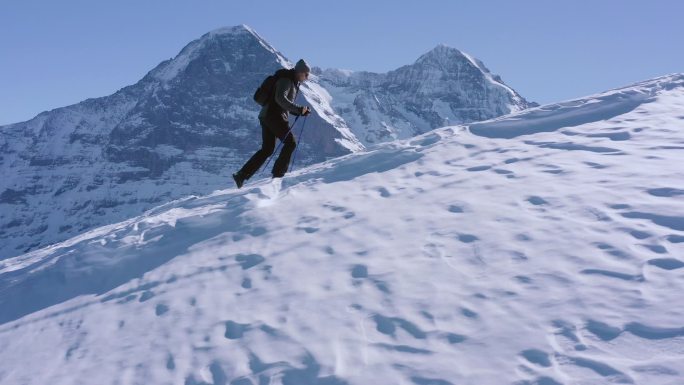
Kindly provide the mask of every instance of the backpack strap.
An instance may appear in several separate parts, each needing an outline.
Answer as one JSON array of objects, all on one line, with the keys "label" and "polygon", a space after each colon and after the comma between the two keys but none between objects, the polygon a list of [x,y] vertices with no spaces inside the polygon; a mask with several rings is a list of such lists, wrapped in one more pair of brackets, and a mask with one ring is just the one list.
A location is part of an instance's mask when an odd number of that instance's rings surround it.
[{"label": "backpack strap", "polygon": [[296,102],[297,97],[299,92],[300,84],[302,83],[295,81],[295,85],[296,89],[294,99],[293,97],[293,102]]}]

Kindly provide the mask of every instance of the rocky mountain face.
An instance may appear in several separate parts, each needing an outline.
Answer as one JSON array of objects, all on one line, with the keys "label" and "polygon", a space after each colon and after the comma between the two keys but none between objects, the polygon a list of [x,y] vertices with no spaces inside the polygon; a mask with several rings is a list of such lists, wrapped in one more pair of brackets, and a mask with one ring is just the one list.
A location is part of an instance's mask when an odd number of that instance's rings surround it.
[{"label": "rocky mountain face", "polygon": [[454,48],[443,45],[439,45],[420,57],[414,63],[383,74],[367,72],[356,72],[334,69],[316,69],[321,84],[330,92],[335,110],[343,117],[354,133],[365,145],[396,139],[408,138],[445,125],[466,123],[489,119],[537,105],[527,101],[511,88],[504,84],[500,77],[491,73],[480,61]]},{"label": "rocky mountain face", "polygon": [[[243,164],[260,145],[261,137],[257,117],[259,107],[250,97],[266,75],[293,64],[248,26],[242,25],[213,31],[190,43],[174,58],[161,63],[138,82],[111,95],[42,113],[29,121],[0,127],[0,169],[4,177],[0,181],[0,260],[72,237],[89,229],[128,218],[160,204],[185,196],[207,194],[217,189],[232,186],[231,173]],[[298,103],[311,106],[314,112],[307,120],[304,140],[299,143],[296,161],[299,167],[360,150],[374,143],[415,135],[443,125],[486,119],[522,109],[531,105],[488,71],[480,62],[452,48],[439,46],[411,64],[385,74],[315,69],[309,81],[301,87]]]},{"label": "rocky mountain face", "polygon": [[[173,59],[161,63],[136,84],[122,89],[110,96],[87,100],[78,104],[45,112],[26,122],[0,127],[0,167],[3,177],[0,184],[0,259],[23,253],[37,247],[70,237],[87,229],[127,218],[160,203],[192,194],[204,194],[234,184],[230,176],[260,146],[261,138],[257,115],[260,107],[250,98],[266,75],[291,63],[246,25],[213,31],[190,43]],[[298,148],[297,167],[352,152],[362,147],[341,120],[327,105],[314,101],[325,99],[316,95],[316,84],[302,86],[298,103],[313,106],[314,113],[308,118],[306,138]]]}]

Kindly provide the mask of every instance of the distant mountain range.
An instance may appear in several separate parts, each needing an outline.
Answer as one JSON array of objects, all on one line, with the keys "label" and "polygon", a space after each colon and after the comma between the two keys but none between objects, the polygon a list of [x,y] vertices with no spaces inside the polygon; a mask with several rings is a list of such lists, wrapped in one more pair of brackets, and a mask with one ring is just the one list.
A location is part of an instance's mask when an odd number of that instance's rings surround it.
[{"label": "distant mountain range", "polygon": [[538,104],[527,101],[511,88],[504,84],[500,77],[492,74],[480,61],[454,48],[443,45],[440,45],[423,55],[414,63],[383,74],[367,72],[354,72],[335,69],[317,70],[321,84],[332,96],[332,106],[345,120],[359,140],[366,145],[391,140],[411,137],[445,125],[466,123],[484,120],[519,111]]}]

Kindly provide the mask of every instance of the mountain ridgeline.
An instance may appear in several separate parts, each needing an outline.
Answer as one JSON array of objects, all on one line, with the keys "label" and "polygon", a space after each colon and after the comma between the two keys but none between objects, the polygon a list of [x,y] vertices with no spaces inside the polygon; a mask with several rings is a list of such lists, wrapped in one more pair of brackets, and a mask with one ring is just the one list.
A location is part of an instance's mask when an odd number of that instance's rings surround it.
[{"label": "mountain ridgeline", "polygon": [[480,121],[519,111],[538,104],[527,101],[504,83],[499,76],[491,74],[482,62],[454,48],[443,45],[440,45],[423,55],[414,63],[383,74],[367,72],[355,72],[333,69],[324,70],[316,69],[322,84],[333,96],[332,105],[353,129],[358,138],[366,145],[392,140],[408,138],[442,126]]}]

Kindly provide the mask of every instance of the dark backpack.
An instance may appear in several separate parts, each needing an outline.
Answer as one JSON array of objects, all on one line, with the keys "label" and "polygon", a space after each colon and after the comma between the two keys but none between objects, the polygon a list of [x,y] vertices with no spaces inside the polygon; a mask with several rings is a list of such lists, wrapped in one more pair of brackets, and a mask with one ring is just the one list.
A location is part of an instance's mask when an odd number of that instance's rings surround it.
[{"label": "dark backpack", "polygon": [[261,84],[257,89],[254,94],[253,98],[255,102],[262,106],[264,106],[270,102],[274,94],[275,90],[275,85],[277,81],[280,77],[284,77],[288,75],[288,70],[282,69],[277,71],[272,75],[265,78]]}]

